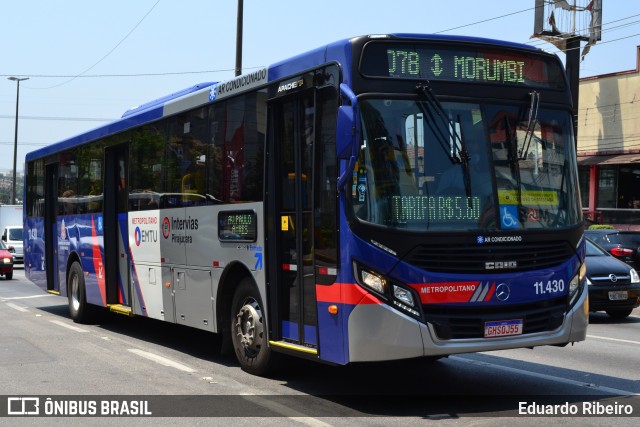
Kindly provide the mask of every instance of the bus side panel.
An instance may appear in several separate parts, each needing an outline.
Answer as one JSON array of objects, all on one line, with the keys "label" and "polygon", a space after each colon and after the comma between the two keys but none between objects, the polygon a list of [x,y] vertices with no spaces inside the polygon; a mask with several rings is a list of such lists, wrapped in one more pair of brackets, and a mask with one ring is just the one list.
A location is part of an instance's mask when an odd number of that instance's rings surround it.
[{"label": "bus side panel", "polygon": [[44,218],[35,218],[27,217],[25,223],[25,234],[27,241],[27,245],[24,251],[24,259],[25,273],[27,278],[43,290],[47,290],[47,284],[45,258],[44,231]]},{"label": "bus side panel", "polygon": [[[71,224],[71,228],[67,227],[70,245],[68,254],[66,253],[64,259],[60,258],[61,280],[66,277],[66,270],[69,254],[73,252],[79,256],[85,281],[86,297],[88,303],[105,307],[106,305],[106,295],[104,274],[102,217],[99,215],[92,214],[73,217],[66,217],[67,223]],[[61,294],[66,295],[66,279],[61,282]]]},{"label": "bus side panel", "polygon": [[[161,232],[162,223],[159,209],[150,211],[129,212],[128,219],[128,242],[131,259],[132,305],[132,309],[135,314],[146,316],[161,320],[173,321],[173,316],[166,317],[164,313],[173,314],[172,301],[170,307],[165,307],[163,300],[165,277],[169,272],[163,272],[167,267],[161,267]],[[170,288],[166,290],[170,292]]]}]

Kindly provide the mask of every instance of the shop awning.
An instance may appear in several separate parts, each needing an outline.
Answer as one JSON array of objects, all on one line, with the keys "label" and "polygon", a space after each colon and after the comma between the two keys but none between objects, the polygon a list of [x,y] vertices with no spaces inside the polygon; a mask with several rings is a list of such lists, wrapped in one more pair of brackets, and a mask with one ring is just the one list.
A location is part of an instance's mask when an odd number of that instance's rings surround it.
[{"label": "shop awning", "polygon": [[635,154],[604,155],[578,156],[577,159],[578,166],[601,165],[621,164],[625,164],[640,163],[640,153]]}]

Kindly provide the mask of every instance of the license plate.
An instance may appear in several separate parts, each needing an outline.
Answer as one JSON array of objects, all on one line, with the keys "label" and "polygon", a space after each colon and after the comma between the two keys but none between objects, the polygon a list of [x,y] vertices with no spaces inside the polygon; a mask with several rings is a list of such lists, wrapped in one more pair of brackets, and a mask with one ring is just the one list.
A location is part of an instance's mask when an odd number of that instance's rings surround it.
[{"label": "license plate", "polygon": [[495,321],[491,321],[485,322],[484,331],[484,338],[494,337],[507,336],[517,335],[521,335],[523,331],[523,323],[522,319],[512,319],[514,320]]},{"label": "license plate", "polygon": [[624,300],[628,299],[628,292],[626,291],[609,291],[609,299],[613,301]]}]

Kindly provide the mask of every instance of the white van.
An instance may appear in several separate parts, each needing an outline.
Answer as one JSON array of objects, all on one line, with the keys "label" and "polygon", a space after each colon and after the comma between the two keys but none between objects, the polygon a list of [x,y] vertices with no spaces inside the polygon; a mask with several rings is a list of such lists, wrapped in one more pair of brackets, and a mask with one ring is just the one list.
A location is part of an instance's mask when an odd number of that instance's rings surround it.
[{"label": "white van", "polygon": [[13,248],[15,252],[13,254],[15,264],[16,263],[24,263],[23,244],[23,226],[6,226],[3,231],[2,240],[10,250]]}]

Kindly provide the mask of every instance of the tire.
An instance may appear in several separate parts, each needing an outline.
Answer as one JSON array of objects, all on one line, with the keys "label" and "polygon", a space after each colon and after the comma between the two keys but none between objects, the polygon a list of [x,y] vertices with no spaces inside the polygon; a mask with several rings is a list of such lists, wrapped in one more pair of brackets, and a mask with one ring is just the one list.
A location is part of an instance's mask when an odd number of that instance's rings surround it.
[{"label": "tire", "polygon": [[75,323],[90,323],[93,319],[94,312],[86,301],[86,293],[84,277],[82,268],[78,262],[74,262],[69,270],[67,281],[67,290],[69,310],[70,316]]},{"label": "tire", "polygon": [[8,280],[12,280],[13,276],[13,272],[9,272],[5,274],[5,279]]},{"label": "tire", "polygon": [[632,313],[632,309],[609,309],[611,310],[606,310],[606,313],[611,317],[615,319],[623,319],[627,317]]},{"label": "tire", "polygon": [[231,336],[232,345],[237,358],[243,370],[254,375],[263,376],[271,372],[274,367],[274,355],[268,345],[264,308],[257,289],[250,278],[244,278],[240,282],[235,291],[232,301],[230,314]]}]

